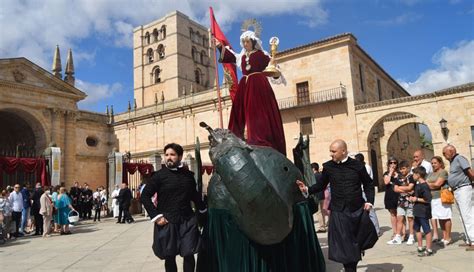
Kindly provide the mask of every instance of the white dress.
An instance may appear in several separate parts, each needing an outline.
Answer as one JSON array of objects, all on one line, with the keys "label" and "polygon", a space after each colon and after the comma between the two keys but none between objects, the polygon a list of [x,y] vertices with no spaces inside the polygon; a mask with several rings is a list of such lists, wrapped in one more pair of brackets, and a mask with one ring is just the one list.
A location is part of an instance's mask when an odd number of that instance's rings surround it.
[{"label": "white dress", "polygon": [[119,206],[116,198],[119,194],[120,189],[116,189],[112,192],[111,196],[113,200],[112,199],[112,204],[113,214],[114,218],[118,217],[119,213]]}]

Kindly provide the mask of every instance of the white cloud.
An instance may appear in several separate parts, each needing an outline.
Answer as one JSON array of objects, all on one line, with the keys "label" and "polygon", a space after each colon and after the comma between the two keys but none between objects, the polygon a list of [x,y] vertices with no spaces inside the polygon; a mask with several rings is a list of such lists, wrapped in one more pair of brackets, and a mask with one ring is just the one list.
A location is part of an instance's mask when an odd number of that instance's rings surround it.
[{"label": "white cloud", "polygon": [[174,10],[179,10],[201,23],[208,25],[209,21],[208,14],[209,6],[213,6],[216,18],[223,28],[236,21],[240,21],[253,16],[257,17],[268,15],[291,14],[301,15],[303,21],[311,27],[317,26],[326,22],[328,14],[322,7],[321,0],[282,0],[270,2],[264,0],[242,1],[197,1],[189,0],[185,1],[167,0],[72,0],[68,1],[54,0],[39,1],[35,0],[1,0],[0,19],[0,58],[24,56],[50,71],[53,52],[56,45],[60,45],[61,51],[64,57],[68,48],[72,48],[75,56],[80,56],[74,63],[79,67],[81,61],[93,61],[94,52],[84,52],[76,46],[83,39],[96,36],[119,47],[132,47],[132,28],[159,18]]},{"label": "white cloud", "polygon": [[385,26],[402,25],[415,22],[421,19],[423,15],[411,12],[407,12],[399,15],[395,17],[381,20],[371,20],[367,21],[367,23]]},{"label": "white cloud", "polygon": [[87,94],[86,99],[79,102],[79,107],[85,107],[90,108],[94,106],[102,100],[110,98],[115,95],[119,94],[123,90],[123,86],[119,83],[109,84],[100,84],[87,82],[77,79],[75,86],[79,89]]},{"label": "white cloud", "polygon": [[433,63],[436,64],[436,68],[427,70],[421,73],[419,77],[415,81],[410,82],[399,80],[400,84],[412,94],[415,95],[434,91],[470,82],[474,82],[474,40],[460,42],[453,48],[443,48],[433,56]]}]

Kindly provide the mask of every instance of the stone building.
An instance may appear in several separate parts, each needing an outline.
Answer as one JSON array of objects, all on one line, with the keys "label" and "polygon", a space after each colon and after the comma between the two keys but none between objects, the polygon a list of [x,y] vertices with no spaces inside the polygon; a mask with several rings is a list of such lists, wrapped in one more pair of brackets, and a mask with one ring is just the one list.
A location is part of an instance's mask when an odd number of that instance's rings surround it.
[{"label": "stone building", "polygon": [[[210,37],[209,30],[176,11],[158,20],[134,29],[134,101],[127,111],[116,114],[111,110],[104,114],[77,110],[77,102],[86,96],[74,87],[71,78],[71,66],[66,69],[67,79],[62,80],[56,65],[51,74],[25,59],[0,59],[0,120],[16,118],[10,125],[18,131],[29,126],[30,139],[35,139],[35,148],[40,152],[53,140],[63,149],[62,180],[69,186],[74,179],[91,182],[93,187],[107,184],[107,157],[114,148],[121,153],[129,152],[133,161],[145,160],[158,165],[164,144],[175,142],[184,145],[186,161],[193,158],[196,138],[200,138],[203,163],[209,165],[207,132],[198,125],[202,120],[213,127],[219,127],[219,107],[214,75],[214,54],[209,43]],[[414,150],[420,147],[420,125],[427,126],[432,136],[432,150],[425,153],[440,155],[442,146],[448,141],[457,146],[460,153],[471,159],[474,139],[474,87],[472,83],[418,96],[410,96],[357,42],[356,38],[349,32],[278,52],[276,59],[286,79],[286,85],[273,85],[283,119],[288,155],[296,144],[300,132],[310,137],[310,159],[321,163],[329,159],[328,145],[336,138],[346,139],[350,152],[362,152],[373,167],[378,181],[389,155],[409,159]],[[225,83],[221,88],[223,122],[226,127],[230,113],[231,101]],[[441,130],[439,122],[447,119],[448,129]],[[1,139],[0,146],[13,146],[14,144]],[[18,80],[18,72],[26,79]]]}]

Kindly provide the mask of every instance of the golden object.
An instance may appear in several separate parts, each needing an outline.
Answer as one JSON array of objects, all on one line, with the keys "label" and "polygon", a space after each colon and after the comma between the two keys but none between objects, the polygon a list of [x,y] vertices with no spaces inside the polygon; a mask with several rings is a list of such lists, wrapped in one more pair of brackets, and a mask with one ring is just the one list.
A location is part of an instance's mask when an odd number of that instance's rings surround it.
[{"label": "golden object", "polygon": [[272,37],[269,42],[270,44],[270,49],[271,59],[269,63],[263,72],[266,76],[272,77],[275,79],[279,78],[281,75],[281,73],[276,66],[277,65],[275,61],[275,55],[276,55],[279,42],[279,39],[276,37]]}]

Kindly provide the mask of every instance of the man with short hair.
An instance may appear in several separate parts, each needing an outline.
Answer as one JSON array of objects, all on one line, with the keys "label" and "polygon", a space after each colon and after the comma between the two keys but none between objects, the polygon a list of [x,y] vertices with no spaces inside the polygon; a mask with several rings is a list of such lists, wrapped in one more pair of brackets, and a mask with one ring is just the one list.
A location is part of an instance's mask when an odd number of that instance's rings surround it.
[{"label": "man with short hair", "polygon": [[43,217],[40,213],[41,204],[40,203],[40,199],[43,193],[43,189],[42,188],[41,183],[37,183],[35,187],[35,189],[32,196],[32,200],[31,213],[34,217],[35,223],[35,234],[33,235],[42,235],[44,230],[43,229]]},{"label": "man with short hair", "polygon": [[455,200],[460,212],[461,222],[464,228],[466,238],[466,242],[463,246],[467,246],[466,250],[470,251],[474,250],[474,222],[472,196],[472,191],[473,191],[471,183],[474,179],[474,171],[465,157],[457,153],[456,148],[452,145],[448,145],[443,148],[443,155],[450,162],[450,166],[448,179],[448,183],[454,193]]},{"label": "man with short hair", "polygon": [[76,181],[74,181],[74,185],[70,190],[70,196],[72,200],[72,205],[75,210],[79,212],[80,215],[82,215],[82,211],[80,206],[79,204],[80,200],[81,188],[79,187],[79,183]]},{"label": "man with short hair", "polygon": [[22,217],[23,205],[23,197],[20,191],[20,185],[15,183],[14,187],[14,191],[10,193],[9,200],[12,206],[12,219],[15,223],[15,229],[14,236],[17,237],[25,235],[21,232],[19,232]]},{"label": "man with short hair", "polygon": [[[431,164],[429,161],[425,160],[423,150],[419,149],[418,149],[414,152],[413,156],[413,160],[417,167],[421,166],[424,167],[428,175],[433,172],[433,169]],[[413,167],[412,170],[414,169]]]},{"label": "man with short hair", "polygon": [[24,183],[22,188],[21,191],[23,202],[22,218],[21,221],[20,232],[23,233],[29,234],[30,229],[27,232],[28,225],[32,226],[29,223],[30,219],[31,203],[31,197],[29,189],[30,189],[30,185],[28,183]]},{"label": "man with short hair", "polygon": [[[179,144],[171,143],[164,147],[165,167],[154,173],[149,181],[143,189],[141,196],[141,201],[148,213],[152,221],[155,225],[154,230],[154,235],[153,250],[156,256],[165,260],[165,268],[167,272],[177,271],[176,255],[180,255],[184,258],[183,263],[183,272],[194,272],[195,264],[194,254],[198,252],[199,248],[199,234],[197,220],[190,203],[192,200],[201,213],[206,212],[206,208],[201,196],[197,191],[193,172],[189,171],[182,163],[183,153],[183,149]],[[158,201],[156,208],[153,203],[152,198],[156,192]]]},{"label": "man with short hair", "polygon": [[[349,157],[347,151],[347,144],[342,140],[335,140],[330,146],[330,154],[333,159],[323,164],[322,179],[322,183],[317,183],[309,188],[301,181],[296,182],[302,193],[306,196],[324,190],[329,183],[331,184],[331,200],[330,207],[331,213],[328,233],[329,259],[343,264],[345,271],[357,271],[357,264],[361,259],[362,251],[373,246],[378,238],[375,228],[368,215],[368,211],[373,207],[374,201],[374,191],[373,182],[362,163]],[[367,201],[363,199],[361,184],[366,195]]]},{"label": "man with short hair", "polygon": [[122,184],[117,198],[119,203],[119,212],[118,219],[117,223],[122,223],[122,224],[126,222],[128,223],[132,223],[134,221],[130,214],[129,209],[133,198],[131,190],[128,188],[128,184],[124,182]]}]

